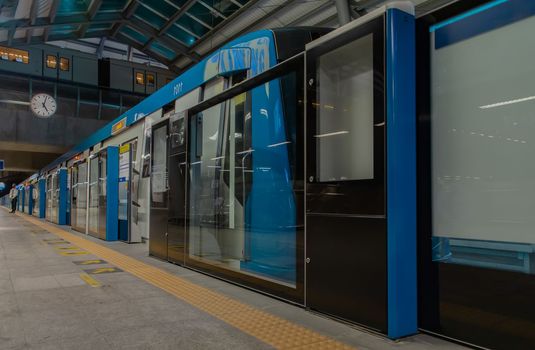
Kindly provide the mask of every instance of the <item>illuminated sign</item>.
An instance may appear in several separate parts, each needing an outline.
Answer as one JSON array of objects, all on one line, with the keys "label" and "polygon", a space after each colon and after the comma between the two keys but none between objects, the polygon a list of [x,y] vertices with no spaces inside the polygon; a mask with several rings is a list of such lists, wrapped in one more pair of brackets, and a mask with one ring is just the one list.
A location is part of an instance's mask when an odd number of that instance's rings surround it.
[{"label": "illuminated sign", "polygon": [[112,135],[114,135],[122,131],[126,128],[126,117],[115,123],[112,127]]}]

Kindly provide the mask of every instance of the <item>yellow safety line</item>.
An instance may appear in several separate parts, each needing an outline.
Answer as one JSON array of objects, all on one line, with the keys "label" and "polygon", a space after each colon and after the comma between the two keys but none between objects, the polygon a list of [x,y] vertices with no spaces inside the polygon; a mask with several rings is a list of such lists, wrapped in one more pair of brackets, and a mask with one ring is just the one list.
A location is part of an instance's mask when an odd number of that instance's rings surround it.
[{"label": "yellow safety line", "polygon": [[347,345],[254,307],[195,284],[177,276],[118,252],[65,231],[57,227],[30,217],[21,216],[26,220],[62,238],[119,268],[163,290],[254,337],[278,349],[354,349]]},{"label": "yellow safety line", "polygon": [[92,287],[100,287],[101,285],[102,284],[87,274],[85,273],[81,273],[80,276],[81,279],[85,282]]}]

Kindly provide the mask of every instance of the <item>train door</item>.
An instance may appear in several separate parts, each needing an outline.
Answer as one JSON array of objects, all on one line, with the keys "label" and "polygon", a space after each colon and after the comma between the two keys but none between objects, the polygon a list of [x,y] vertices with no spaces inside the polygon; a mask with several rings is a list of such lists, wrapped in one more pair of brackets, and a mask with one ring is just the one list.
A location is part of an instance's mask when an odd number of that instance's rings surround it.
[{"label": "train door", "polygon": [[88,186],[87,178],[88,174],[87,172],[88,164],[86,160],[78,163],[73,166],[71,175],[72,181],[71,189],[72,193],[71,201],[72,205],[71,214],[71,218],[72,228],[82,233],[86,233],[87,213],[87,184]]},{"label": "train door", "polygon": [[58,201],[59,193],[58,182],[58,178],[57,173],[53,173],[47,177],[47,219],[54,223],[58,223]]},{"label": "train door", "polygon": [[102,239],[106,239],[106,227],[107,205],[107,194],[106,190],[107,186],[107,150],[105,149],[99,153],[98,160],[98,238]]},{"label": "train door", "polygon": [[52,201],[52,175],[48,175],[46,178],[46,184],[45,191],[46,195],[45,204],[45,216],[48,221],[52,220],[51,219]]},{"label": "train door", "polygon": [[119,202],[119,210],[118,214],[119,224],[119,239],[126,242],[132,243],[141,242],[141,237],[140,230],[138,226],[138,209],[140,206],[138,202],[138,191],[140,174],[136,166],[137,148],[137,139],[123,144],[119,150],[119,186],[118,190]]},{"label": "train door", "polygon": [[172,262],[182,264],[184,263],[186,214],[186,209],[185,205],[186,201],[186,135],[185,118],[186,112],[173,114],[170,118],[169,147],[168,169],[169,179],[167,227],[167,250],[168,260]]},{"label": "train door", "polygon": [[306,56],[307,77],[306,208],[306,300],[309,307],[316,310],[375,328],[380,331],[386,331],[387,298],[386,253],[385,172],[385,127],[383,48],[383,22],[381,17],[334,39],[323,43],[307,51]]},{"label": "train door", "polygon": [[62,194],[65,196],[65,211],[64,215],[65,225],[71,225],[71,217],[72,203],[71,199],[72,183],[71,176],[72,178],[72,169],[70,168],[66,168],[68,169],[65,169],[67,177],[64,181],[65,181],[65,185],[66,193]]},{"label": "train door", "polygon": [[35,179],[35,183],[33,185],[32,195],[33,201],[32,215],[35,216],[39,217],[40,207],[40,190],[39,181]]},{"label": "train door", "polygon": [[168,121],[164,121],[152,127],[151,168],[150,195],[150,229],[149,252],[152,255],[167,260],[168,256],[167,239],[168,193],[167,147],[168,129]]},{"label": "train door", "polygon": [[105,239],[106,233],[106,185],[106,160],[105,162],[106,152],[102,151],[90,160],[89,189],[88,218],[88,233],[95,237]]},{"label": "train door", "polygon": [[71,208],[70,212],[71,216],[70,222],[73,229],[77,226],[77,209],[78,189],[77,191],[78,183],[78,164],[74,164],[70,169],[70,198]]},{"label": "train door", "polygon": [[416,299],[416,151],[414,73],[414,10],[410,2],[399,2],[379,9],[307,45],[306,52],[306,208],[305,215],[306,303],[309,308],[369,327],[396,339],[417,332]]},{"label": "train door", "polygon": [[98,184],[99,172],[99,161],[98,156],[90,157],[89,164],[89,187],[88,210],[88,233],[94,237],[98,237],[98,208],[99,188]]}]

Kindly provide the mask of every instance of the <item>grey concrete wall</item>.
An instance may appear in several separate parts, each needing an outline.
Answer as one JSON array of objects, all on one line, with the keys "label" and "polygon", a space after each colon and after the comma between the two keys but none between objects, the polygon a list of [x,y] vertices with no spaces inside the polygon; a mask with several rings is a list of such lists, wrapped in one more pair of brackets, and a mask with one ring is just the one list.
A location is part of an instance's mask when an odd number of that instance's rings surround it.
[{"label": "grey concrete wall", "polygon": [[0,104],[0,141],[4,141],[42,145],[53,145],[70,147],[80,142],[106,124],[108,122],[102,120],[82,118],[77,118],[61,115],[56,115],[47,119],[43,119],[36,117],[32,112],[21,109],[6,108],[6,104]]}]

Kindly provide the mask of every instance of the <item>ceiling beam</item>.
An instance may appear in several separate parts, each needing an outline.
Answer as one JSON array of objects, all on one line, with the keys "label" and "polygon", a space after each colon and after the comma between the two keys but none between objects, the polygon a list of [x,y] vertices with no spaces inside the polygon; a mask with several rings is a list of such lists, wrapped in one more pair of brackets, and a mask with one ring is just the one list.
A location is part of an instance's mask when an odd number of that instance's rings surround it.
[{"label": "ceiling beam", "polygon": [[[190,49],[193,50],[197,47],[202,43],[208,40],[216,33],[220,31],[231,23],[238,17],[244,13],[249,9],[255,5],[260,0],[249,0],[243,7],[236,11],[225,20],[221,22],[217,25],[211,30],[207,33],[199,40],[194,43]],[[176,57],[174,61],[180,59],[180,57]]]},{"label": "ceiling beam", "polygon": [[[31,26],[35,25],[35,23],[37,16],[39,0],[33,0],[31,5],[29,22]],[[32,39],[34,28],[30,28],[26,30],[26,43],[30,43]]]},{"label": "ceiling beam", "polygon": [[[187,10],[193,6],[198,0],[187,0],[185,4],[170,17],[162,28],[146,42],[144,46],[144,50],[150,46],[154,40],[159,39],[179,18],[185,14]],[[185,46],[183,52],[187,52],[187,48]]]},{"label": "ceiling beam", "polygon": [[[255,21],[231,36],[224,42],[213,48],[206,53],[205,56],[208,55],[216,50],[220,47],[242,35],[253,30],[258,26],[269,19],[278,15],[288,7],[301,0],[289,0],[283,3],[282,3],[263,17],[260,18]],[[247,4],[233,14],[234,15],[240,12],[237,16],[243,13],[258,0],[250,0]],[[200,40],[195,43],[190,49],[194,49],[203,42],[210,39],[212,32],[212,30]],[[232,19],[236,17],[232,16],[228,20],[219,24],[226,24],[220,27],[219,25],[214,28],[214,31],[218,31],[228,24],[232,23]],[[176,57],[170,62],[176,64],[181,57]],[[190,67],[187,65],[181,72]]]},{"label": "ceiling beam", "polygon": [[[125,19],[129,19],[135,12],[140,4],[138,0],[131,0],[127,7],[126,8],[123,12],[122,17]],[[125,23],[123,22],[121,23],[116,23],[112,28],[111,33],[111,37],[115,37],[120,30],[124,25]]]},{"label": "ceiling beam", "polygon": [[[161,36],[156,39],[160,41],[165,45],[171,49],[175,49],[181,53],[194,61],[199,61],[200,57],[197,53],[193,52],[189,52],[190,50],[187,46],[173,38],[169,36]],[[132,17],[128,24],[144,35],[149,38],[158,37],[158,31],[150,26],[139,20]],[[142,43],[141,47],[142,49],[144,45]]]},{"label": "ceiling beam", "polygon": [[31,24],[29,19],[19,20],[13,20],[0,23],[0,29],[5,28],[16,27],[17,29],[44,28],[57,26],[70,25],[97,24],[119,22],[127,22],[122,16],[118,15],[114,15],[107,19],[102,19],[90,21],[84,16],[70,16],[67,18],[63,18],[60,20],[56,20],[51,24],[48,18],[36,18],[35,24]]},{"label": "ceiling beam", "polygon": [[[205,27],[210,30],[213,29],[212,25],[210,25],[197,17],[188,12],[186,12],[185,15],[186,15],[192,19]],[[168,0],[164,0],[166,3],[174,7],[178,10],[180,9],[180,7],[174,3]]]},{"label": "ceiling beam", "polygon": [[[53,24],[55,20],[56,16],[59,6],[59,1],[61,0],[53,0],[52,2],[50,11],[49,16],[49,24]],[[47,42],[50,32],[50,27],[46,27],[43,34],[44,38],[44,42]]]},{"label": "ceiling beam", "polygon": [[172,17],[170,17],[166,24],[159,30],[158,35],[159,36],[163,35],[179,18],[195,4],[197,0],[187,0],[185,4],[177,11],[175,13]]},{"label": "ceiling beam", "polygon": [[106,37],[102,37],[98,46],[95,53],[96,53],[98,59],[101,59],[104,49],[105,45]]},{"label": "ceiling beam", "polygon": [[[146,54],[158,61],[168,66],[169,66],[170,70],[174,72],[176,72],[176,66],[175,69],[171,69],[170,61],[166,58],[160,55],[149,50],[145,52],[147,53]],[[120,40],[141,51],[143,45],[131,39],[125,35],[121,34],[123,33],[118,33],[117,36]]]},{"label": "ceiling beam", "polygon": [[223,18],[224,21],[227,17],[217,9],[209,5],[203,1],[202,0],[198,0],[199,5],[200,4],[212,12],[213,14],[218,16],[219,17]]},{"label": "ceiling beam", "polygon": [[[102,0],[93,0],[90,5],[87,12],[87,20],[92,21],[102,4]],[[78,34],[80,38],[84,37],[86,32],[89,27],[89,24],[85,24],[80,26],[80,29]]]},{"label": "ceiling beam", "polygon": [[240,8],[243,7],[243,4],[242,4],[235,0],[230,0],[231,2]]}]

